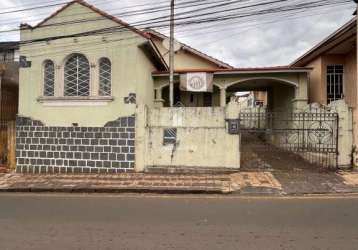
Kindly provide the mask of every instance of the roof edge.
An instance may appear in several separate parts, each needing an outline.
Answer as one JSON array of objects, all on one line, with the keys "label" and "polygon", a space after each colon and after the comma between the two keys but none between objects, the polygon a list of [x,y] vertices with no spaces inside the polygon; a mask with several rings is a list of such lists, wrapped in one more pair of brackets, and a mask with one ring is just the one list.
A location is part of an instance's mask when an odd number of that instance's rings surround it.
[{"label": "roof edge", "polygon": [[305,53],[290,64],[291,67],[297,66],[299,63],[306,59],[316,51],[328,43],[331,42],[332,39],[334,39],[343,32],[343,33],[347,31],[352,25],[357,25],[357,17],[354,17],[349,21],[339,28],[332,33],[310,49]]},{"label": "roof edge", "polygon": [[[234,67],[229,64],[222,61],[204,53],[184,43],[180,42],[179,42],[185,50],[196,55],[209,61],[223,68],[233,69]],[[155,30],[151,29],[146,29],[146,32],[153,36],[157,37],[163,40],[169,37]]]},{"label": "roof edge", "polygon": [[32,26],[26,23],[21,24],[19,28],[28,29],[28,28],[33,29],[40,28],[43,24],[63,11],[74,4],[77,3],[92,10],[93,11],[102,16],[117,23],[118,24],[123,26],[138,34],[147,39],[151,38],[150,37],[146,32],[143,32],[127,23],[112,15],[99,9],[93,5],[90,4],[83,0],[74,0],[66,4],[49,16],[34,26]]},{"label": "roof edge", "polygon": [[[185,69],[175,70],[176,75],[177,74],[190,73],[202,72],[218,74],[227,74],[258,73],[271,73],[269,72],[276,73],[292,72],[301,73],[309,72],[313,69],[310,67],[299,67],[281,66],[277,66],[275,67],[268,67],[248,68],[244,68],[222,69]],[[169,73],[168,71],[156,71],[151,73],[154,75],[158,75],[157,76],[170,74]]]}]

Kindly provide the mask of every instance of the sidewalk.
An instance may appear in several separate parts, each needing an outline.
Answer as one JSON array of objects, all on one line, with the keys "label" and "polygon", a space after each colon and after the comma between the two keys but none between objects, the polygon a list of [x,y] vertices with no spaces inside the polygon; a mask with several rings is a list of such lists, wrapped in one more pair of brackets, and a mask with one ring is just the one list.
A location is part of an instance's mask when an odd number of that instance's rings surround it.
[{"label": "sidewalk", "polygon": [[94,192],[111,193],[128,193],[132,192],[143,193],[194,193],[250,195],[282,195],[331,194],[358,193],[358,172],[326,172],[322,173],[297,170],[299,171],[252,171],[223,175],[175,175],[141,174],[143,173],[133,174],[107,175],[103,174],[73,175],[23,175],[14,173],[4,174],[0,174],[0,192],[81,192],[90,193]]},{"label": "sidewalk", "polygon": [[0,174],[0,192],[91,192],[102,192],[109,193],[132,192],[175,193],[226,193],[230,192],[230,176],[224,175],[160,175],[136,173],[129,173],[113,175],[109,174],[66,175],[26,175],[11,173],[9,174]]}]

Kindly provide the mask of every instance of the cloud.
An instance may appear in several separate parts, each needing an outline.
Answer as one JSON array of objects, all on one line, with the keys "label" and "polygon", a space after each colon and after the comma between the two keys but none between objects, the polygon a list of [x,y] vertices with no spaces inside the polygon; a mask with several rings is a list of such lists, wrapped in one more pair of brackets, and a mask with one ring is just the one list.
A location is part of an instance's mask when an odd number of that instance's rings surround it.
[{"label": "cloud", "polygon": [[[346,22],[351,19],[355,5],[353,4],[339,7],[332,7],[317,13],[307,10],[293,18],[292,17],[260,18],[256,17],[219,24],[207,24],[190,27],[177,27],[177,33],[180,40],[208,54],[238,67],[247,67],[281,65],[288,64],[324,38]],[[137,11],[144,8],[161,6],[166,5],[165,1],[158,0],[155,4],[150,0],[133,1],[129,0],[116,1],[110,0],[91,0],[90,3],[114,15],[122,14],[128,11]],[[59,7],[17,13],[12,14],[0,15],[0,30],[18,27],[21,22],[30,22],[34,24],[49,15]],[[2,0],[2,9],[27,7],[32,3],[38,5],[46,4],[46,1],[30,0],[26,1],[16,0]],[[134,23],[166,14],[160,13],[149,15],[125,15],[121,18],[130,23]],[[18,33],[1,33],[0,40],[9,40],[18,39]]]}]

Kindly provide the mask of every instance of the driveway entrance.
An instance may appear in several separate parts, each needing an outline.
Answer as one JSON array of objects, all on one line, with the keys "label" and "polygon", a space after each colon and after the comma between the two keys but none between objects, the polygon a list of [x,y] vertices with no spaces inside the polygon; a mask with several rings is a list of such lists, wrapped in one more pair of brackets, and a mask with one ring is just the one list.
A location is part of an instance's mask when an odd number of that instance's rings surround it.
[{"label": "driveway entrance", "polygon": [[338,165],[338,113],[305,112],[297,113],[291,113],[269,112],[264,111],[262,112],[242,112],[239,114],[240,130],[242,137],[241,143],[242,159],[242,168],[267,168],[274,163],[276,167],[293,168],[296,166],[312,168],[313,166],[330,169],[336,169]]}]

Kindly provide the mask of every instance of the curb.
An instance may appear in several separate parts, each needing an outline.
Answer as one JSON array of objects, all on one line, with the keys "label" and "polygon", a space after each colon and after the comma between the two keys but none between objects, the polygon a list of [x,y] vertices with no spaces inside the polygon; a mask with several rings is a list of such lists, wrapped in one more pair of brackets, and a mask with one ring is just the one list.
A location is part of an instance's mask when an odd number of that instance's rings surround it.
[{"label": "curb", "polygon": [[139,188],[45,188],[47,187],[41,188],[27,188],[15,187],[13,188],[4,188],[0,189],[0,193],[115,193],[119,194],[128,193],[144,193],[149,194],[147,193],[160,194],[221,194],[226,195],[232,193],[221,190],[217,189],[208,190],[200,189],[179,189],[143,188],[137,187]]}]

